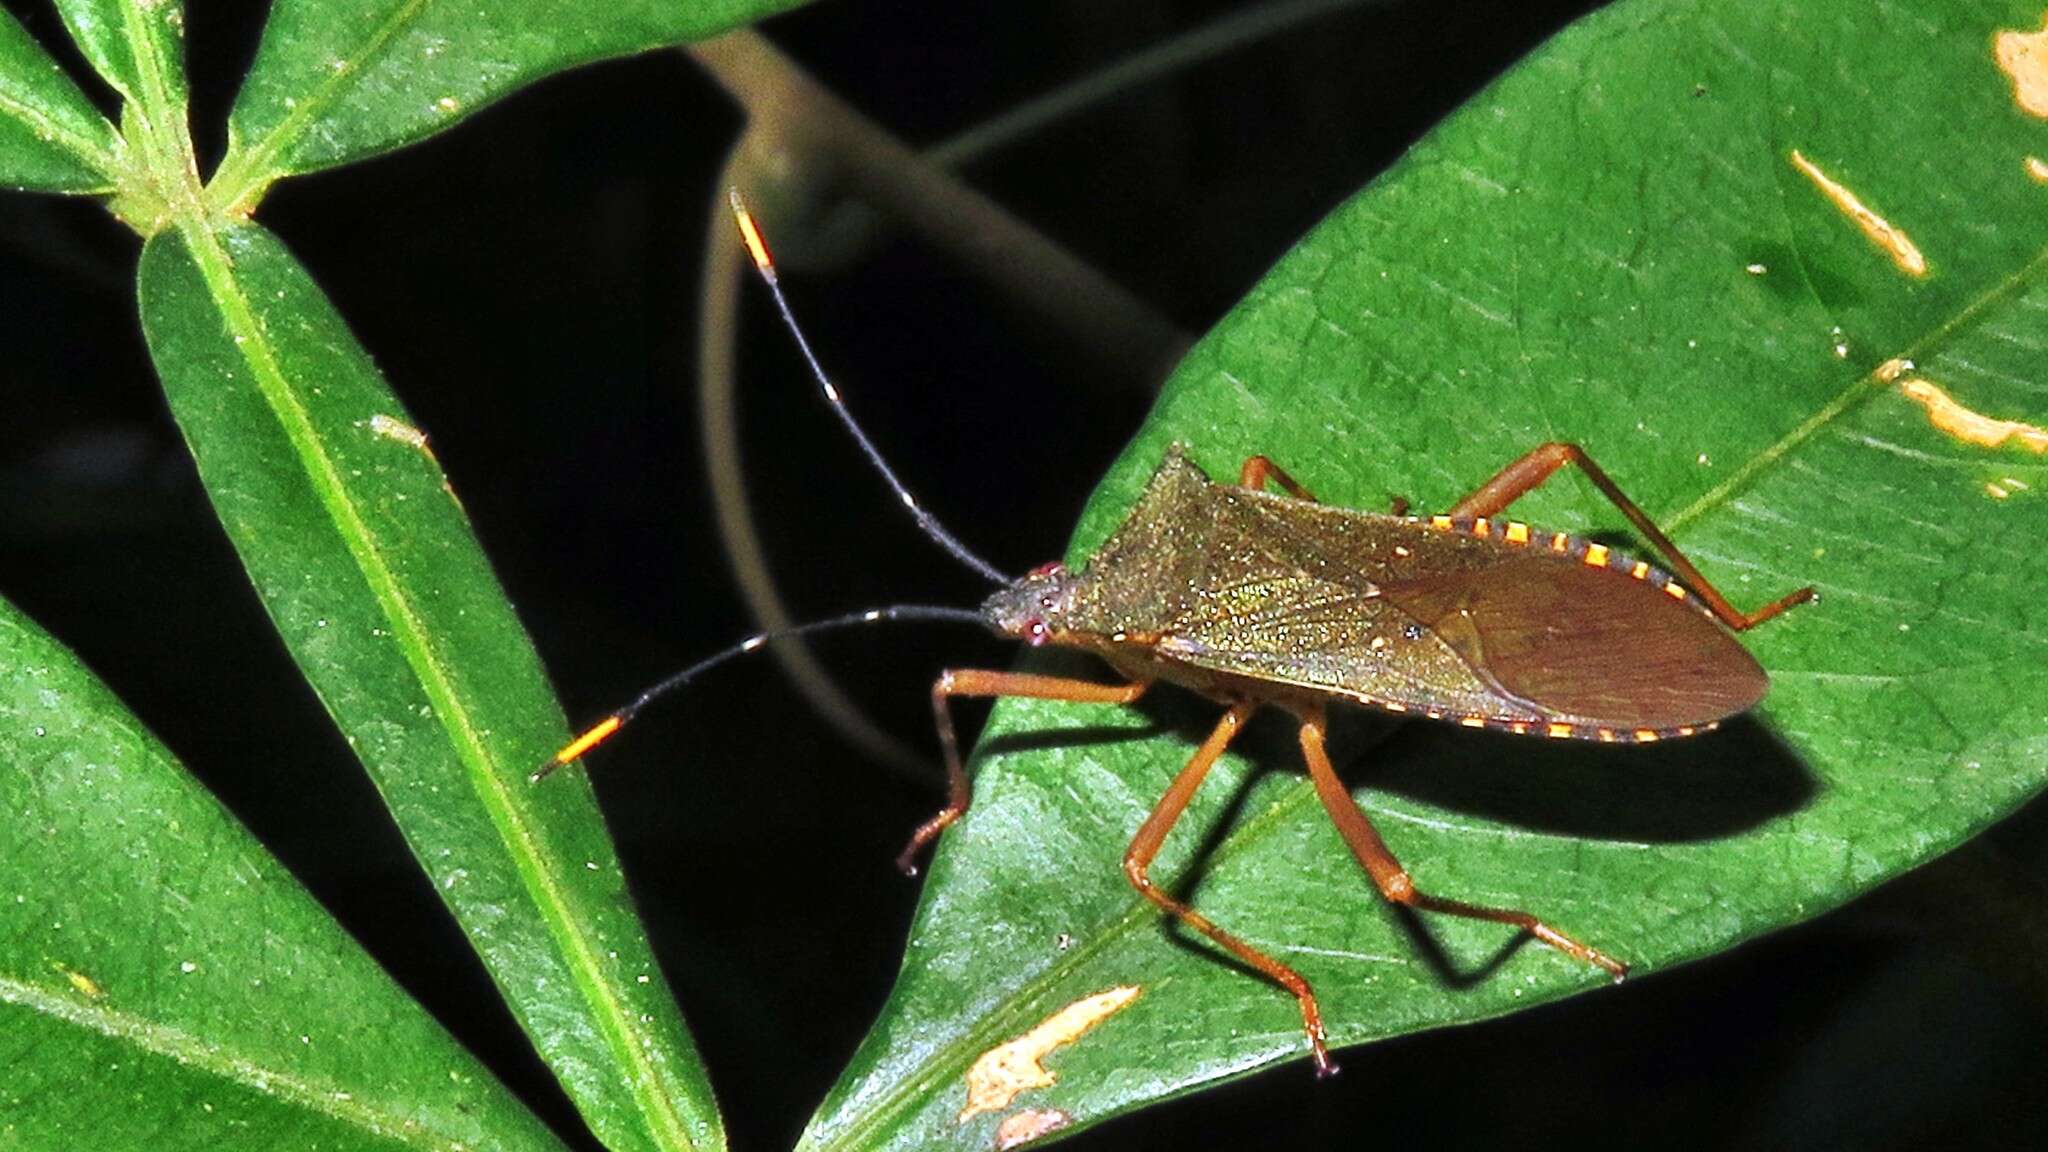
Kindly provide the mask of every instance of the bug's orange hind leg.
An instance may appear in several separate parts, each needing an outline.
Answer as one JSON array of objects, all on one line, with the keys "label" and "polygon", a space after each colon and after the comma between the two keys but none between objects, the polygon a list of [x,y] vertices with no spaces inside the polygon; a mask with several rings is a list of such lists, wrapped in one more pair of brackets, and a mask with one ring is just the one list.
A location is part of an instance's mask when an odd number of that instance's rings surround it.
[{"label": "bug's orange hind leg", "polygon": [[961,757],[948,703],[951,698],[1014,696],[1067,701],[1127,704],[1138,700],[1150,685],[1147,680],[1114,686],[1083,680],[1024,673],[982,670],[946,670],[934,682],[930,696],[947,777],[948,799],[944,808],[917,828],[896,861],[897,867],[908,876],[917,874],[916,860],[921,851],[967,811],[971,801],[971,785]]},{"label": "bug's orange hind leg", "polygon": [[1316,497],[1269,458],[1262,454],[1248,457],[1242,465],[1240,475],[1240,487],[1256,490],[1262,488],[1267,480],[1271,479],[1289,494],[1298,499],[1314,503],[1319,502]]},{"label": "bug's orange hind leg", "polygon": [[1576,443],[1547,442],[1520,457],[1450,509],[1448,515],[1455,518],[1494,517],[1514,501],[1539,486],[1567,464],[1576,464],[1594,485],[1658,551],[1676,573],[1693,589],[1724,624],[1737,631],[1745,630],[1775,616],[1790,607],[1814,598],[1812,586],[1798,589],[1749,614],[1738,610],[1712,585],[1661,530]]},{"label": "bug's orange hind leg", "polygon": [[1122,861],[1128,881],[1148,900],[1290,992],[1297,999],[1318,1077],[1332,1075],[1338,1070],[1329,1057],[1319,1005],[1307,981],[1295,971],[1260,952],[1156,886],[1148,872],[1160,848],[1232,738],[1257,708],[1256,704],[1245,702],[1232,707],[1189,761],[1135,835]]},{"label": "bug's orange hind leg", "polygon": [[1325,718],[1320,709],[1303,717],[1300,744],[1318,797],[1352,852],[1388,901],[1421,910],[1518,926],[1548,946],[1603,969],[1618,982],[1627,975],[1628,966],[1563,934],[1524,911],[1475,905],[1429,895],[1416,889],[1406,869],[1398,862],[1336,774],[1325,749]]}]

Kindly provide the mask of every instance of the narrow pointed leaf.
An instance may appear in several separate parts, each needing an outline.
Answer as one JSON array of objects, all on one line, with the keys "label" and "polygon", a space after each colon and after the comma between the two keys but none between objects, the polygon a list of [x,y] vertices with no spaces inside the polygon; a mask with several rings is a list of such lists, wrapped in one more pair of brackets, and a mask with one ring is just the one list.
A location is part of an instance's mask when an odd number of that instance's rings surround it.
[{"label": "narrow pointed leaf", "polygon": [[587,781],[572,773],[535,788],[525,775],[567,737],[540,668],[427,444],[319,290],[276,239],[254,225],[161,234],[145,248],[140,274],[142,313],[152,355],[209,495],[282,637],[376,782],[408,841],[489,968],[504,996],[595,1132],[614,1150],[712,1148],[721,1144],[717,1115],[691,1041],[655,967]]},{"label": "narrow pointed leaf", "polygon": [[[1811,582],[1822,598],[1744,636],[1774,683],[1759,711],[1711,736],[1628,749],[1514,738],[1417,723],[1354,722],[1334,746],[1360,801],[1425,891],[1529,910],[1648,974],[1821,913],[1965,840],[2042,788],[2048,768],[2048,619],[2039,608],[2038,544],[2048,533],[2048,169],[2040,6],[1989,2],[1879,8],[1849,0],[1631,0],[1571,27],[1466,107],[1303,241],[1192,353],[1084,516],[1068,559],[1077,564],[1115,527],[1171,440],[1221,479],[1263,451],[1329,502],[1383,509],[1392,493],[1441,510],[1542,440],[1581,441],[1738,603],[1751,606]],[[1121,879],[1118,856],[1214,712],[1203,708],[1167,736],[1131,710],[1016,703],[998,709],[978,764],[975,809],[942,843],[894,995],[805,1137],[808,1149],[982,1148],[1027,1109],[1063,1131],[1305,1053],[1293,1000],[1165,924]],[[1514,949],[1509,929],[1425,915],[1451,973],[1379,898],[1319,811],[1284,723],[1228,760],[1169,841],[1153,876],[1181,885],[1198,909],[1306,975],[1344,1045],[1497,1015],[1606,984],[1602,973],[1537,944]],[[1084,998],[1123,986],[1138,998],[1043,1058],[1057,1082],[965,1119],[969,1065]],[[1544,528],[1626,534],[1623,518],[1568,473],[1514,508]],[[1255,765],[1265,767],[1239,807],[1229,802]]]},{"label": "narrow pointed leaf", "polygon": [[114,129],[12,15],[0,9],[0,185],[26,190],[81,193],[102,192],[111,189],[117,140]]},{"label": "narrow pointed leaf", "polygon": [[700,39],[793,6],[799,0],[628,0],[600,5],[538,0],[478,4],[448,0],[372,0],[340,4],[331,0],[276,0],[260,48],[230,117],[232,147],[222,169],[220,203],[238,203],[279,176],[328,167],[396,148],[432,135],[529,83],[577,65]]},{"label": "narrow pointed leaf", "polygon": [[56,8],[83,53],[106,82],[133,104],[141,104],[152,120],[167,124],[183,115],[187,93],[183,66],[184,8],[180,0],[56,0]]},{"label": "narrow pointed leaf", "polygon": [[89,1148],[113,1152],[262,1146],[356,1150],[559,1149],[553,1137],[386,975],[75,659],[8,604],[0,606],[0,893],[0,1147]]}]

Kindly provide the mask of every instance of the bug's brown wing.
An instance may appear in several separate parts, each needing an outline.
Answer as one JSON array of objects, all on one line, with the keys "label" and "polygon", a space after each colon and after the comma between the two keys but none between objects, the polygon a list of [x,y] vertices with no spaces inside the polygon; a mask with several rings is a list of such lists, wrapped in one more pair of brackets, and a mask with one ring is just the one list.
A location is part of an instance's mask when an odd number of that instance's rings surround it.
[{"label": "bug's brown wing", "polygon": [[1542,721],[1550,717],[1535,706],[1503,696],[1450,644],[1371,589],[1286,572],[1214,585],[1185,605],[1153,650],[1159,655],[1208,670],[1252,678],[1261,683],[1293,686],[1331,693],[1365,703],[1453,717],[1478,716],[1507,720]]},{"label": "bug's brown wing", "polygon": [[1430,629],[1500,694],[1562,720],[1623,730],[1667,730],[1706,725],[1748,709],[1764,696],[1765,673],[1732,635],[1696,608],[1614,568],[1588,566],[1537,552],[1516,552],[1483,569],[1422,577],[1382,586],[1382,597]]}]

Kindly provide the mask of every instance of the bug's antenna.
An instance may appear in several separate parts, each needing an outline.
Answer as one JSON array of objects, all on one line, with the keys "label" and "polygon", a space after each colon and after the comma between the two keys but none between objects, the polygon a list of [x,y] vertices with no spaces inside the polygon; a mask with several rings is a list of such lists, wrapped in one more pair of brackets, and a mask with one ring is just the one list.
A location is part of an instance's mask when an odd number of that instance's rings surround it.
[{"label": "bug's antenna", "polygon": [[862,429],[816,357],[780,287],[773,262],[737,187],[729,189],[730,203],[746,247],[783,320],[831,408],[870,461],[916,520],[922,531],[956,559],[997,585],[1013,581],[957,540],[909,492]]},{"label": "bug's antenna", "polygon": [[528,777],[535,782],[574,761],[615,734],[648,705],[679,690],[703,673],[734,658],[755,652],[773,640],[885,621],[945,621],[986,624],[985,618],[977,611],[943,606],[896,605],[812,621],[787,628],[757,633],[706,657],[646,689],[626,705],[614,711],[573,739]]}]

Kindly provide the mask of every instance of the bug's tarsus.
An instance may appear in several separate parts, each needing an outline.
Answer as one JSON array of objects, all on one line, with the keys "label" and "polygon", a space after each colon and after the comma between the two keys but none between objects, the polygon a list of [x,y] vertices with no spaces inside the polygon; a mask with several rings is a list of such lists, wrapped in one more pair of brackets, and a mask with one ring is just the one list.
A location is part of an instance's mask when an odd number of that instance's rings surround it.
[{"label": "bug's tarsus", "polygon": [[877,470],[926,535],[964,565],[996,584],[1008,584],[1012,579],[974,553],[940,524],[907,489],[853,416],[844,399],[823,368],[801,328],[779,284],[771,256],[737,188],[729,189],[729,200],[744,243],[773,300],[779,314],[827,402],[873,467]]},{"label": "bug's tarsus", "polygon": [[1734,607],[1641,509],[1577,443],[1546,442],[1517,459],[1450,509],[1448,515],[1454,518],[1494,517],[1523,495],[1536,488],[1568,464],[1576,464],[1600,493],[1613,503],[1722,622],[1732,630],[1744,631],[1816,596],[1812,586],[1798,589],[1748,614]]},{"label": "bug's tarsus", "polygon": [[702,659],[643,691],[633,700],[583,731],[528,776],[535,783],[610,739],[647,706],[682,689],[700,675],[732,659],[757,651],[775,640],[886,621],[964,622],[979,625],[986,624],[980,612],[944,606],[892,605],[808,622],[787,628],[753,634]]}]

